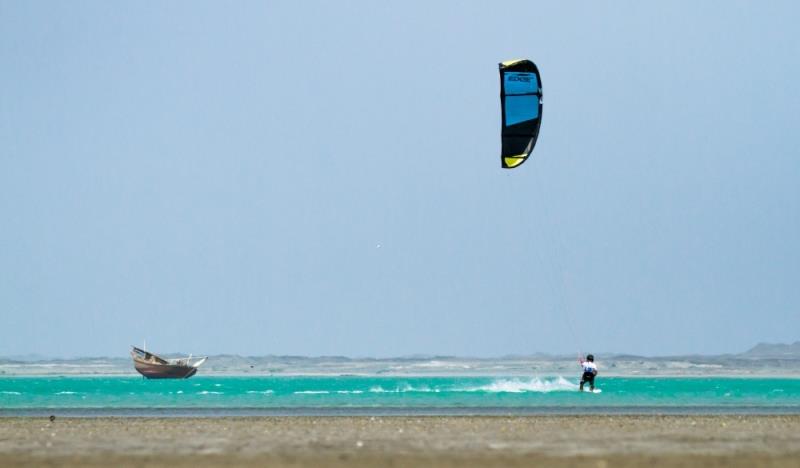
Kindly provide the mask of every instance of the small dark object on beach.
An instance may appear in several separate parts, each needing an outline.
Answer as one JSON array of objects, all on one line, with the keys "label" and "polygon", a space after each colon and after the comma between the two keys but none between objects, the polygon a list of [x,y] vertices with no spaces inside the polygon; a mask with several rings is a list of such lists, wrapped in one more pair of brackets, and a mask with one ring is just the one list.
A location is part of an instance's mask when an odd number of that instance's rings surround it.
[{"label": "small dark object on beach", "polygon": [[50,415],[49,418],[50,422],[54,422],[56,418],[54,415]]}]

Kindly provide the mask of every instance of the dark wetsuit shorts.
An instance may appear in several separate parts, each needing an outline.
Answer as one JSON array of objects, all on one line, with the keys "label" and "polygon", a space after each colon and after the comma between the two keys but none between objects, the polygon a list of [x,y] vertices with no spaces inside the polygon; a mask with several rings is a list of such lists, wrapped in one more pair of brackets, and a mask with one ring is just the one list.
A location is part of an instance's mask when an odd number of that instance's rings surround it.
[{"label": "dark wetsuit shorts", "polygon": [[587,383],[587,381],[590,385],[594,385],[594,381],[595,375],[591,372],[584,372],[581,379],[581,383]]}]

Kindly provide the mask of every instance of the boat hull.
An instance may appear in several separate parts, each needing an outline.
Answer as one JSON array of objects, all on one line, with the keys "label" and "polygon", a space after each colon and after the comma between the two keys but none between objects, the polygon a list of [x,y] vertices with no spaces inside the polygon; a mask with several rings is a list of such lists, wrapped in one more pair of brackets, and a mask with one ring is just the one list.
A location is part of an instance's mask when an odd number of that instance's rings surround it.
[{"label": "boat hull", "polygon": [[134,366],[137,371],[145,377],[149,379],[183,379],[191,377],[198,371],[196,367],[172,365],[155,364],[151,364],[139,362],[135,362]]}]

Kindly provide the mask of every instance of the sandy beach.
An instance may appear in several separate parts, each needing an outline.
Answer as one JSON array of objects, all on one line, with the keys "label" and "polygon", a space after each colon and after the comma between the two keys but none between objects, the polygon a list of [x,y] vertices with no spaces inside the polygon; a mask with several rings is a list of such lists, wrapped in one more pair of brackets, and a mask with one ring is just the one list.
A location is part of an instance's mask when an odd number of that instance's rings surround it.
[{"label": "sandy beach", "polygon": [[132,466],[155,467],[268,466],[529,466],[537,462],[556,467],[578,466],[754,466],[797,467],[800,454],[800,415],[779,416],[612,416],[446,417],[268,417],[246,418],[57,418],[52,422],[44,418],[0,418],[0,466]]}]

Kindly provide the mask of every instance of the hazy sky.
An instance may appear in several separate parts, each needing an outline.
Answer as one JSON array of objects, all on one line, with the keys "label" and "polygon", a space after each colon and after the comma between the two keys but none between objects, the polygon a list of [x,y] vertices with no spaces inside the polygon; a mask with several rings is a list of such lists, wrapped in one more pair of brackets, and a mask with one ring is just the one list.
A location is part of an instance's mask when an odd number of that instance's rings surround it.
[{"label": "hazy sky", "polygon": [[[0,5],[0,355],[121,355],[144,338],[153,350],[210,353],[384,356],[429,353],[486,356],[537,352],[618,351],[650,354],[737,352],[759,342],[800,340],[800,4],[791,1],[549,2],[347,2],[50,2],[1,0]],[[534,60],[542,72],[544,107],[540,138],[532,159],[513,172],[500,169],[498,61],[524,57]]]}]

